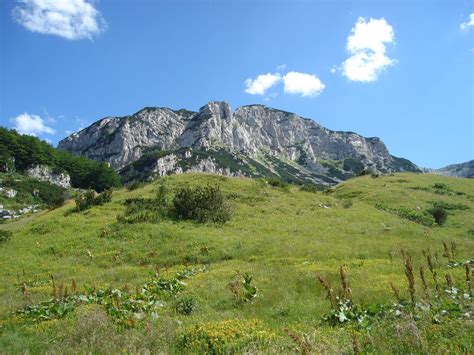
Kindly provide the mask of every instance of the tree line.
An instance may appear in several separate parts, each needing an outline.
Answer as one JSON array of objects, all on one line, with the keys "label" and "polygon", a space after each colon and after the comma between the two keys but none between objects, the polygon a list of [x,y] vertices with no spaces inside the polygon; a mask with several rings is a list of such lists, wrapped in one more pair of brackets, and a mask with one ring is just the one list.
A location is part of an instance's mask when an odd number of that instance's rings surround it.
[{"label": "tree line", "polygon": [[120,186],[120,179],[117,173],[105,163],[98,162],[81,156],[76,156],[68,152],[56,149],[46,142],[32,136],[20,134],[14,130],[0,127],[0,171],[10,171],[15,170],[19,172],[24,172],[29,168],[36,165],[47,165],[51,167],[54,173],[60,173],[64,172],[70,175],[72,187],[86,189],[90,188],[100,192],[110,188]]}]

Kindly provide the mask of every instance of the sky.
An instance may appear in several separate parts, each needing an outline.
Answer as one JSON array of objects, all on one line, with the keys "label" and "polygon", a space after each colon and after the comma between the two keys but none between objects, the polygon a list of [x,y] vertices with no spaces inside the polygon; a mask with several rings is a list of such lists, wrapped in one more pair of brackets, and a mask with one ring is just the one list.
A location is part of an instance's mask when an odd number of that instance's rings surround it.
[{"label": "sky", "polygon": [[107,116],[123,116],[135,113],[145,106],[198,109],[210,101],[228,101],[233,109],[247,104],[261,104],[292,112],[314,120],[332,130],[352,131],[368,137],[379,136],[393,155],[409,159],[420,166],[435,168],[474,159],[474,0],[375,0],[371,1],[245,0],[0,0],[0,125],[42,138],[54,145],[69,134]]}]

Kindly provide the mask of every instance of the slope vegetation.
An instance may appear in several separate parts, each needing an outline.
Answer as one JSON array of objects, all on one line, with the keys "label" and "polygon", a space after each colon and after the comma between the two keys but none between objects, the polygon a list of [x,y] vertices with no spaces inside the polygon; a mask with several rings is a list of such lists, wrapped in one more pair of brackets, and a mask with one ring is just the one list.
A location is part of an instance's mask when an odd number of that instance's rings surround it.
[{"label": "slope vegetation", "polygon": [[[376,352],[473,352],[472,303],[466,283],[466,261],[474,258],[474,182],[470,180],[438,176],[403,173],[390,176],[365,176],[349,180],[328,191],[305,191],[297,186],[272,186],[261,180],[200,174],[172,175],[132,190],[121,189],[113,193],[112,202],[74,213],[74,202],[37,216],[29,223],[1,225],[5,237],[0,245],[0,350],[7,352],[141,352],[145,351],[174,353],[191,352],[340,352],[363,351]],[[231,219],[223,224],[203,224],[166,218],[121,218],[134,200],[144,204],[167,200],[162,191],[175,191],[182,186],[218,186],[227,197],[232,210]],[[436,207],[447,211],[447,219],[440,227],[427,211]],[[418,275],[423,265],[424,283]],[[433,278],[427,258],[436,274]]]}]

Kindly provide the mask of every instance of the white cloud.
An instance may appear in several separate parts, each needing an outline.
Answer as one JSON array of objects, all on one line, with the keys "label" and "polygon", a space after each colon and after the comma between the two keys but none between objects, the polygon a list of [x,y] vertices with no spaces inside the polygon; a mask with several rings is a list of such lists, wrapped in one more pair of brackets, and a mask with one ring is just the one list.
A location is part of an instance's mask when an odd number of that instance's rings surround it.
[{"label": "white cloud", "polygon": [[15,124],[15,128],[19,133],[36,136],[36,135],[44,133],[47,134],[53,134],[56,132],[50,127],[46,126],[44,120],[40,116],[32,114],[24,113],[12,119]]},{"label": "white cloud", "polygon": [[290,94],[299,94],[302,96],[315,96],[320,94],[324,90],[325,86],[317,76],[309,74],[292,71],[283,76],[284,88],[284,92]]},{"label": "white cloud", "polygon": [[98,34],[106,29],[106,23],[99,12],[89,0],[18,0],[18,4],[13,10],[12,14],[14,19],[30,31],[45,34],[56,35],[71,40],[90,38],[94,35]]},{"label": "white cloud", "polygon": [[277,66],[277,70],[280,71],[282,71],[286,69],[287,68],[287,64],[281,64]]},{"label": "white cloud", "polygon": [[245,82],[246,87],[245,92],[252,95],[265,95],[266,91],[278,83],[281,79],[281,75],[278,73],[269,73],[265,74],[258,75],[255,79],[247,79]]},{"label": "white cloud", "polygon": [[338,69],[336,65],[333,65],[330,70],[331,73],[334,74],[336,73]]},{"label": "white cloud", "polygon": [[468,20],[465,22],[460,24],[460,29],[464,31],[464,30],[468,30],[469,28],[474,26],[474,13],[471,13],[469,16]]},{"label": "white cloud", "polygon": [[363,82],[371,82],[377,80],[380,73],[387,67],[395,64],[395,60],[389,58],[386,54],[386,44],[394,43],[394,34],[393,27],[387,23],[385,19],[371,19],[367,21],[365,18],[360,17],[355,25],[352,29],[347,41],[347,50],[351,56],[342,63],[342,72],[349,80]]}]

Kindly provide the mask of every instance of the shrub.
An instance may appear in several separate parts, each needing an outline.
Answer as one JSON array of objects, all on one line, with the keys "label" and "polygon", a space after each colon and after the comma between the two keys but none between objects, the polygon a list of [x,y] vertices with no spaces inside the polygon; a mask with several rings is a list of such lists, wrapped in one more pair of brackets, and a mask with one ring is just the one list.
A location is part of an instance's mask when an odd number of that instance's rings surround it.
[{"label": "shrub", "polygon": [[76,204],[76,210],[78,211],[82,211],[89,208],[93,206],[93,202],[95,197],[95,194],[93,190],[87,190],[86,192],[77,194],[74,199]]},{"label": "shrub", "polygon": [[385,205],[377,203],[375,206],[377,209],[389,212],[399,216],[399,217],[421,224],[430,227],[436,225],[436,221],[432,215],[426,212],[422,212],[417,210],[401,206],[402,207],[395,208],[389,207]]},{"label": "shrub", "polygon": [[365,169],[361,171],[356,175],[359,176],[363,176],[371,174],[372,172],[366,169]]},{"label": "shrub", "polygon": [[202,223],[209,222],[220,223],[224,223],[230,219],[231,211],[225,196],[221,191],[219,187],[209,185],[205,187],[198,186],[193,188],[189,187],[182,187],[176,191],[172,202],[171,213],[174,218],[178,219],[193,220]]},{"label": "shrub", "polygon": [[280,178],[275,177],[271,177],[266,179],[267,184],[273,187],[276,187],[286,189],[288,188],[289,184]]},{"label": "shrub", "polygon": [[129,191],[133,191],[142,187],[145,185],[143,182],[134,180],[136,181],[133,181],[129,184],[127,186],[127,190]]},{"label": "shrub", "polygon": [[165,207],[169,206],[170,202],[170,196],[167,186],[162,184],[163,185],[160,185],[158,190],[156,194],[156,201],[160,206]]},{"label": "shrub", "polygon": [[179,314],[184,315],[188,315],[195,311],[197,307],[197,302],[194,298],[189,296],[185,296],[180,299],[176,302],[174,307],[176,312]]},{"label": "shrub", "polygon": [[111,201],[113,189],[109,189],[108,190],[104,190],[104,191],[94,198],[94,205],[102,205]]},{"label": "shrub", "polygon": [[353,202],[352,201],[348,199],[344,199],[342,203],[343,208],[349,208],[353,206]]},{"label": "shrub", "polygon": [[457,203],[450,203],[442,201],[436,201],[432,203],[433,205],[433,207],[437,207],[442,208],[446,210],[468,210],[471,208],[468,206],[463,204]]},{"label": "shrub", "polygon": [[41,200],[50,208],[56,208],[62,206],[69,195],[66,190],[58,186],[52,185],[48,188],[42,188],[37,191],[39,191],[38,195]]},{"label": "shrub", "polygon": [[110,189],[104,191],[96,196],[94,190],[88,190],[83,193],[78,194],[74,199],[76,204],[76,211],[82,211],[90,208],[93,206],[102,205],[111,201],[112,191],[114,190]]},{"label": "shrub", "polygon": [[432,185],[434,189],[445,190],[449,190],[449,187],[444,183],[436,183]]},{"label": "shrub", "polygon": [[5,242],[11,237],[12,233],[11,231],[1,230],[0,231],[0,244]]},{"label": "shrub", "polygon": [[302,191],[309,192],[313,192],[313,193],[321,191],[321,188],[316,185],[312,184],[306,184],[301,186],[300,186],[299,190]]},{"label": "shrub", "polygon": [[443,225],[446,221],[447,217],[447,212],[444,208],[435,206],[435,207],[428,209],[427,212],[433,217],[435,221],[439,226]]}]

